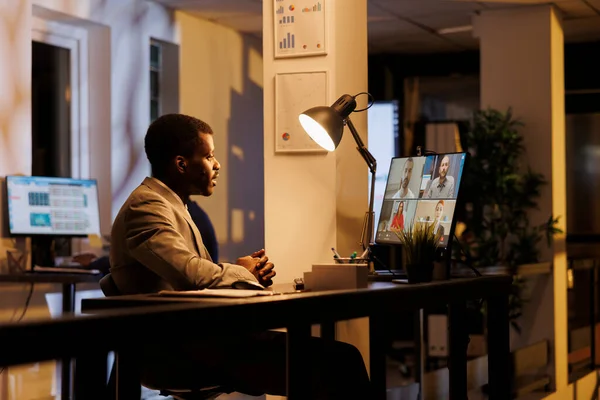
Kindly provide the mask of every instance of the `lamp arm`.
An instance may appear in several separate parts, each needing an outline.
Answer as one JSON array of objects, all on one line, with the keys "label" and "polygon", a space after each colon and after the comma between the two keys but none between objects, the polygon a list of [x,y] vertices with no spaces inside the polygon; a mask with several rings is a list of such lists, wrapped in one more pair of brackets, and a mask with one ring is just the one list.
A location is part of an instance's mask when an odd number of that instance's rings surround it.
[{"label": "lamp arm", "polygon": [[357,149],[367,164],[371,173],[375,174],[377,165],[375,157],[372,155],[360,137],[355,127],[349,117],[345,121],[357,145]]},{"label": "lamp arm", "polygon": [[373,211],[374,197],[374,191],[376,174],[377,164],[376,159],[364,144],[350,118],[348,116],[346,123],[357,145],[357,149],[367,164],[371,174],[371,182],[369,200],[369,208],[366,220],[366,234],[363,233],[362,241],[363,249],[367,249],[373,241],[374,229],[374,215]]}]

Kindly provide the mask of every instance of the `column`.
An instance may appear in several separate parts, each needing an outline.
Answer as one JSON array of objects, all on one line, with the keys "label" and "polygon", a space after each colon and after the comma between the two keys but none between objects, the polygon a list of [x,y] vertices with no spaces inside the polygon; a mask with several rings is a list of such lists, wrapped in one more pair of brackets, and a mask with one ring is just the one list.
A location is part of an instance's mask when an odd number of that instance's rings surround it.
[{"label": "column", "polygon": [[[551,215],[560,217],[559,227],[566,231],[565,118],[564,93],[564,41],[560,15],[553,6],[544,5],[496,11],[485,11],[475,19],[475,33],[480,39],[481,63],[481,105],[483,109],[489,107],[504,111],[511,107],[514,115],[525,124],[521,129],[526,150],[525,162],[535,171],[543,174],[548,182],[542,189],[539,201],[539,210],[532,211],[529,216],[532,225],[542,223]],[[549,283],[541,305],[534,319],[539,322],[541,313],[548,317],[548,324],[543,323],[546,337],[554,338],[554,348],[551,352],[554,358],[557,393],[557,399],[566,393],[568,382],[567,359],[567,292],[566,279],[567,271],[565,236],[556,236],[553,248],[547,249],[542,245],[541,260],[553,262],[553,290]],[[533,337],[539,333],[539,328],[533,328],[527,339],[531,344],[535,341]],[[554,323],[554,336],[546,331]],[[553,300],[553,310],[549,307]]]},{"label": "column", "polygon": [[[279,22],[283,16],[294,16],[294,23],[288,24],[290,32],[295,33],[293,44],[300,47],[304,44],[300,29],[293,26],[302,23],[304,4],[290,11],[293,1],[263,1],[264,153],[265,214],[265,246],[270,258],[275,262],[278,282],[290,282],[312,268],[315,263],[332,262],[332,246],[347,257],[352,251],[359,251],[359,241],[364,215],[368,208],[368,167],[356,149],[355,143],[347,127],[338,149],[330,153],[276,153],[276,138],[283,132],[276,132],[276,106],[275,83],[276,75],[282,73],[327,71],[328,76],[326,104],[313,104],[310,106],[329,105],[343,94],[356,94],[367,90],[367,0],[332,0],[316,2],[313,13],[325,12],[325,41],[326,55],[285,58],[275,58],[275,48],[290,46],[286,30],[276,29],[274,18]],[[367,144],[367,112],[351,114],[351,118],[363,140]],[[362,336],[359,346],[365,356],[369,338]],[[284,95],[290,99],[286,104],[293,104],[295,94],[301,102],[300,95],[290,92]],[[358,109],[366,106],[366,96],[359,96]],[[350,337],[356,329],[345,326],[337,332],[349,332]],[[305,134],[294,130],[290,135]]]},{"label": "column", "polygon": [[[263,2],[263,43],[264,111],[265,216],[265,242],[269,255],[277,263],[278,281],[289,282],[311,269],[312,263],[332,261],[331,247],[336,247],[341,254],[348,254],[357,249],[364,214],[367,210],[368,169],[364,161],[356,150],[356,146],[347,128],[341,143],[336,151],[329,153],[275,153],[275,78],[277,73],[328,71],[327,106],[344,93],[353,94],[367,90],[367,13],[366,0],[329,0],[324,5],[327,55],[274,59],[274,51],[276,38],[273,20],[275,16],[273,2]],[[367,141],[366,113],[353,113],[351,117],[363,140]],[[287,10],[292,1],[276,2]],[[358,109],[363,107],[367,98],[360,96]],[[302,45],[299,32],[295,38],[295,46]],[[295,93],[285,93],[292,98]],[[294,23],[300,23],[297,15]]]}]

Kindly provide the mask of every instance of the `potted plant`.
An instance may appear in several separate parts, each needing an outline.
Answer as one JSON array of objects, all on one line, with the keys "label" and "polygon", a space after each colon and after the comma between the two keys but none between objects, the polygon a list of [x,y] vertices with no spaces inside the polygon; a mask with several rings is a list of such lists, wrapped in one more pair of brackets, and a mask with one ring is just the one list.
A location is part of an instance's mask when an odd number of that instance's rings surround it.
[{"label": "potted plant", "polygon": [[409,283],[431,282],[432,278],[437,246],[442,234],[441,230],[435,231],[435,224],[424,222],[417,222],[405,229],[392,229],[399,239],[403,247],[406,259],[405,268]]},{"label": "potted plant", "polygon": [[524,283],[517,273],[519,265],[539,263],[540,245],[545,237],[548,247],[554,234],[561,231],[556,227],[558,219],[551,216],[542,224],[531,225],[527,212],[536,208],[541,188],[546,182],[542,174],[537,173],[523,163],[525,151],[519,129],[523,124],[514,118],[510,109],[505,113],[492,109],[476,111],[473,120],[469,128],[461,137],[462,146],[471,153],[468,169],[464,172],[461,188],[462,208],[456,210],[458,220],[464,229],[460,235],[474,267],[479,268],[503,266],[508,268],[515,278],[509,306],[512,326],[518,331],[520,330],[516,319],[521,316],[522,307],[525,300],[521,295]]}]

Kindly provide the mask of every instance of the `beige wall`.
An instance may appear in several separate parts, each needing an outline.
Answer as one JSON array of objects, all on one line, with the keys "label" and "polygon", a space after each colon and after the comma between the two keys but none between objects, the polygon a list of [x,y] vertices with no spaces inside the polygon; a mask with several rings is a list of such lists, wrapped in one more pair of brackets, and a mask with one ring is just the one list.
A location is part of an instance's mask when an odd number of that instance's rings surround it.
[{"label": "beige wall", "polygon": [[[88,71],[89,105],[87,125],[81,127],[89,136],[89,150],[78,155],[87,163],[90,176],[100,181],[103,219],[102,226],[104,233],[109,232],[113,205],[119,207],[125,197],[149,172],[143,151],[142,141],[149,119],[149,38],[153,37],[171,42],[175,39],[172,12],[161,6],[144,0],[15,0],[0,2],[0,69],[0,178],[10,174],[31,174],[31,44],[34,15],[46,21],[49,28],[58,18],[63,31],[76,27],[88,31]],[[53,387],[54,363],[43,363],[27,366],[10,368],[9,373],[0,378],[0,398],[8,391],[11,399],[23,400],[45,398],[56,392]],[[18,316],[27,296],[29,286],[1,284],[0,289],[0,321],[12,320],[14,309]],[[36,285],[25,319],[50,316],[45,294],[61,291],[58,285]],[[0,272],[6,268],[6,248],[27,247],[26,241],[16,241],[7,235],[4,213],[0,213]],[[0,206],[4,206],[3,193],[0,193]]]},{"label": "beige wall", "polygon": [[[30,174],[31,168],[31,45],[34,14],[49,27],[60,25],[62,33],[69,34],[69,28],[87,31],[88,48],[93,48],[87,55],[87,83],[88,104],[80,112],[88,117],[79,128],[88,135],[89,147],[79,155],[82,163],[86,163],[91,177],[98,179],[100,187],[102,223],[103,233],[109,233],[112,218],[130,191],[148,174],[149,170],[143,150],[143,137],[149,121],[149,41],[151,37],[171,42],[176,39],[172,11],[149,1],[91,0],[26,0],[0,3],[0,29],[5,33],[0,40],[0,57],[11,62],[0,66],[1,99],[0,106],[0,153],[0,177],[16,173]],[[0,246],[0,261],[5,260],[5,248],[14,246],[12,240],[8,241],[3,212],[0,216],[2,231]],[[4,201],[0,195],[0,205]]]},{"label": "beige wall", "polygon": [[[353,95],[368,90],[367,72],[367,0],[331,0],[326,3],[325,18],[327,55],[307,57],[274,59],[273,2],[263,2],[264,127],[265,243],[267,251],[276,264],[278,282],[290,282],[312,268],[314,263],[333,262],[331,247],[336,247],[339,253],[347,256],[353,251],[360,251],[359,240],[363,220],[367,207],[368,168],[356,149],[356,145],[347,127],[341,143],[335,152],[323,154],[275,153],[275,78],[278,73],[328,71],[327,104],[316,104],[312,106],[329,105],[343,94]],[[337,339],[356,345],[366,361],[369,353],[367,319],[337,323]],[[367,144],[367,113],[353,113],[351,117],[363,141]],[[366,105],[365,97],[360,97],[358,109]],[[295,93],[285,93],[285,96],[293,97]]]},{"label": "beige wall", "polygon": [[[310,270],[313,263],[332,261],[331,247],[336,247],[342,255],[359,249],[360,232],[364,215],[367,210],[367,186],[368,169],[364,161],[356,150],[356,146],[347,127],[341,144],[335,152],[323,154],[299,154],[275,153],[275,77],[276,73],[315,71],[328,71],[328,106],[344,93],[353,95],[367,89],[366,1],[360,0],[344,1],[334,0],[327,3],[326,19],[328,52],[327,56],[273,59],[273,8],[271,3],[263,3],[264,97],[265,229],[265,239],[268,250],[279,263],[278,275],[282,282],[289,282]],[[363,141],[367,144],[367,122],[366,113],[353,113],[351,117]]]},{"label": "beige wall", "polygon": [[3,60],[11,60],[11,63],[3,63],[0,68],[0,85],[2,92],[0,103],[0,170],[3,175],[14,173],[26,173],[30,171],[31,165],[31,135],[26,134],[31,131],[31,46],[30,42],[31,16],[31,1],[20,1],[15,3],[7,2],[0,3],[0,24],[3,32],[0,36],[0,50]]},{"label": "beige wall", "polygon": [[198,196],[193,197],[209,215],[214,226],[219,244],[219,261],[234,261],[238,257],[251,253],[264,247],[263,141],[262,70],[262,44],[260,39],[240,33],[232,29],[177,11],[175,16],[178,27],[178,41],[180,45],[180,111],[204,120],[214,129],[215,155],[221,164],[220,178],[214,194],[209,198]]}]

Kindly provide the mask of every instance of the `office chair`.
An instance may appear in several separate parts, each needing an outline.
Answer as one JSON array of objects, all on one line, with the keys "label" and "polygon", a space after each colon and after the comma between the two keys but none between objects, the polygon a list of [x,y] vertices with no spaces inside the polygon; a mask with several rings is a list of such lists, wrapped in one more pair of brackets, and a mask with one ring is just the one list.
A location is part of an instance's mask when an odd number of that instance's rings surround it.
[{"label": "office chair", "polygon": [[[162,396],[170,396],[177,400],[213,400],[220,396],[220,395],[233,392],[234,391],[222,386],[212,386],[204,388],[191,390],[182,388],[150,388],[152,389],[159,390]],[[110,273],[108,273],[99,281],[100,287],[103,293],[106,297],[117,296],[121,294]],[[109,393],[112,398],[116,399],[116,383],[117,379],[116,374],[116,366],[117,360],[114,361],[108,384]]]}]

